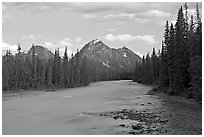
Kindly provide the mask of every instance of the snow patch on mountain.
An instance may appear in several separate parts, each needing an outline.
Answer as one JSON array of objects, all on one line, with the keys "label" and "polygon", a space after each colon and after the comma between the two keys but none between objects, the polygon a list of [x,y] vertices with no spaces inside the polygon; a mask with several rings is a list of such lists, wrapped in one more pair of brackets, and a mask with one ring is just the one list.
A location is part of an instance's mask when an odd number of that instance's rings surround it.
[{"label": "snow patch on mountain", "polygon": [[104,62],[102,62],[103,65],[109,68],[109,65]]},{"label": "snow patch on mountain", "polygon": [[124,55],[122,56],[127,57],[127,54],[125,53],[122,54]]},{"label": "snow patch on mountain", "polygon": [[101,41],[97,39],[96,38],[93,42],[93,44],[95,44]]}]

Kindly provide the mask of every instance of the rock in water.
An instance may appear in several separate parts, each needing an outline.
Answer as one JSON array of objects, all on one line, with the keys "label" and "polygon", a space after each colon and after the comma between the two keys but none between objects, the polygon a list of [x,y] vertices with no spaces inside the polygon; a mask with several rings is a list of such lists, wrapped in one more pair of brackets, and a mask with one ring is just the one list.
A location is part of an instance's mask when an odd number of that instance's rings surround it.
[{"label": "rock in water", "polygon": [[122,109],[122,113],[127,113],[128,112],[127,109]]},{"label": "rock in water", "polygon": [[118,126],[125,127],[125,124],[121,123],[123,124],[121,124]]},{"label": "rock in water", "polygon": [[144,106],[144,103],[141,103],[141,106]]},{"label": "rock in water", "polygon": [[138,130],[142,128],[141,125],[137,124],[133,124],[132,127],[134,130]]},{"label": "rock in water", "polygon": [[129,117],[127,116],[122,117],[125,119],[129,119]]},{"label": "rock in water", "polygon": [[112,118],[117,119],[119,118],[119,117],[117,115]]},{"label": "rock in water", "polygon": [[129,131],[129,134],[134,134],[132,135],[137,134],[133,131]]}]

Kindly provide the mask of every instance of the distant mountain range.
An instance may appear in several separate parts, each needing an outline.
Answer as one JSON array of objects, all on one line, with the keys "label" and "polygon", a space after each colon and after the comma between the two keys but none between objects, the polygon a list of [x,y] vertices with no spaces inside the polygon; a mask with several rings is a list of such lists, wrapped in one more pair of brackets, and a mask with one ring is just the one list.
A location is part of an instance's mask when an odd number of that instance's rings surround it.
[{"label": "distant mountain range", "polygon": [[[86,58],[91,64],[99,67],[106,68],[113,70],[119,70],[132,71],[136,64],[136,62],[141,61],[141,58],[136,54],[132,51],[126,47],[118,48],[119,49],[111,48],[98,39],[95,39],[85,44],[85,46],[78,52],[79,58],[84,58],[86,55]],[[32,46],[28,53],[29,56],[33,56],[32,55],[33,48],[35,48],[35,55],[39,58],[45,60],[47,60],[54,57],[54,55],[51,51],[46,48],[45,47],[36,45],[37,46]],[[76,55],[73,57],[76,58]]]}]

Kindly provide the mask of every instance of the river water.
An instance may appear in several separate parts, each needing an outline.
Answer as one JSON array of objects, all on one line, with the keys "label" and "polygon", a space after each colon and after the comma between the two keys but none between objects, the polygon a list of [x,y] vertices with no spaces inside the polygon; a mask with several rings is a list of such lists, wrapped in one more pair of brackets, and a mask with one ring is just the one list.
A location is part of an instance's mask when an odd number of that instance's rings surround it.
[{"label": "river water", "polygon": [[[97,116],[87,115],[87,113],[95,113],[100,112],[120,110],[125,108],[128,109],[132,109],[132,108],[140,110],[145,109],[152,109],[159,106],[159,102],[156,98],[152,98],[145,95],[151,88],[150,86],[146,86],[138,83],[126,80],[121,81],[114,81],[98,82],[90,84],[90,86],[71,89],[66,89],[53,92],[37,91],[29,91],[28,93],[24,92],[23,94],[14,96],[3,97],[2,106],[2,133],[5,135],[16,135],[20,134],[39,135],[63,135],[67,134],[72,135],[76,134],[80,135],[81,134],[85,135],[94,134],[100,134],[104,135],[109,134],[121,134],[125,133],[125,129],[118,126],[121,123],[131,123],[131,120],[115,120],[109,117],[101,117]],[[151,105],[150,105],[146,102],[151,102]],[[144,105],[140,104],[144,103]]]}]

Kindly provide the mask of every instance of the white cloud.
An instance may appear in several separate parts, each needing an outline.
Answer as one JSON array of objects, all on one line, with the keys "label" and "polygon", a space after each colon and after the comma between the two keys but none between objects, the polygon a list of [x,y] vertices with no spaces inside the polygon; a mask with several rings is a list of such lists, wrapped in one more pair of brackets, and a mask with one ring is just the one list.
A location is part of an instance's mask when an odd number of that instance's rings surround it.
[{"label": "white cloud", "polygon": [[[163,22],[164,21],[169,18],[171,14],[169,12],[165,12],[160,10],[149,10],[145,12],[131,13],[129,13],[125,12],[117,14],[104,14],[96,16],[97,15],[89,14],[85,14],[84,17],[88,19],[92,19],[94,18],[98,20],[96,21],[113,21],[118,24],[118,22],[130,21],[134,21],[136,23],[142,23],[155,22],[153,23],[158,24],[158,22]],[[124,23],[119,23],[119,25],[124,25]],[[161,23],[159,23],[160,26]]]},{"label": "white cloud", "polygon": [[81,17],[88,19],[93,19],[98,17],[98,16],[91,14],[85,14]]},{"label": "white cloud", "polygon": [[5,42],[2,42],[2,52],[3,54],[6,53],[7,50],[10,50],[12,54],[18,53],[17,52],[18,45],[17,47],[17,45],[13,45]]},{"label": "white cloud", "polygon": [[46,42],[45,45],[47,47],[49,47],[53,44],[50,42]]},{"label": "white cloud", "polygon": [[150,19],[142,18],[134,18],[135,22],[140,23],[144,23],[151,22],[151,20]]},{"label": "white cloud", "polygon": [[66,7],[70,7],[75,10],[79,12],[86,13],[94,13],[111,12],[113,11],[118,12],[118,11],[121,12],[134,13],[148,11],[146,10],[153,9],[157,9],[164,10],[167,8],[171,9],[176,7],[177,6],[181,4],[181,3],[172,2],[168,3],[162,2],[96,2],[88,3],[74,2],[76,3],[72,3],[68,4],[71,5]]},{"label": "white cloud", "polygon": [[82,38],[81,37],[77,37],[73,40],[69,38],[65,38],[60,40],[56,42],[46,42],[44,43],[45,47],[46,47],[53,52],[54,52],[54,50],[59,48],[61,58],[63,56],[64,56],[65,47],[67,46],[67,51],[69,58],[73,52],[75,54],[77,50],[78,49],[79,49],[83,46],[81,42],[82,42]]},{"label": "white cloud", "polygon": [[68,38],[66,38],[61,40],[56,44],[60,46],[58,47],[65,46],[71,47],[72,45],[71,40]]},{"label": "white cloud", "polygon": [[155,18],[153,17],[162,18],[164,17],[167,18],[171,15],[169,12],[165,12],[160,10],[150,10],[143,13],[139,13],[141,14],[148,17],[152,17]]},{"label": "white cloud", "polygon": [[73,51],[72,52],[71,48],[73,45],[70,39],[69,38],[65,38],[63,39],[62,39],[54,43],[52,42],[45,42],[45,44],[44,44],[46,48],[47,48],[53,52],[54,52],[55,49],[59,49],[60,55],[61,56],[65,55],[64,54],[65,48],[67,45],[67,52],[69,57]]},{"label": "white cloud", "polygon": [[24,35],[20,37],[23,39],[32,39],[41,38],[43,36],[41,35]]},{"label": "white cloud", "polygon": [[130,19],[134,19],[135,14],[127,13],[124,13],[116,15],[119,17],[126,17]]},{"label": "white cloud", "polygon": [[115,41],[117,37],[112,34],[107,34],[105,37],[106,40],[111,41]]},{"label": "white cloud", "polygon": [[130,34],[118,34],[120,35],[107,34],[105,37],[106,40],[111,41],[121,41],[123,42],[136,41],[142,42],[148,45],[155,45],[157,43],[155,39],[155,36],[148,35],[144,35],[140,36],[140,35],[135,36]]},{"label": "white cloud", "polygon": [[82,41],[81,37],[76,37],[78,38],[75,38],[76,43],[77,42],[81,42]]}]

